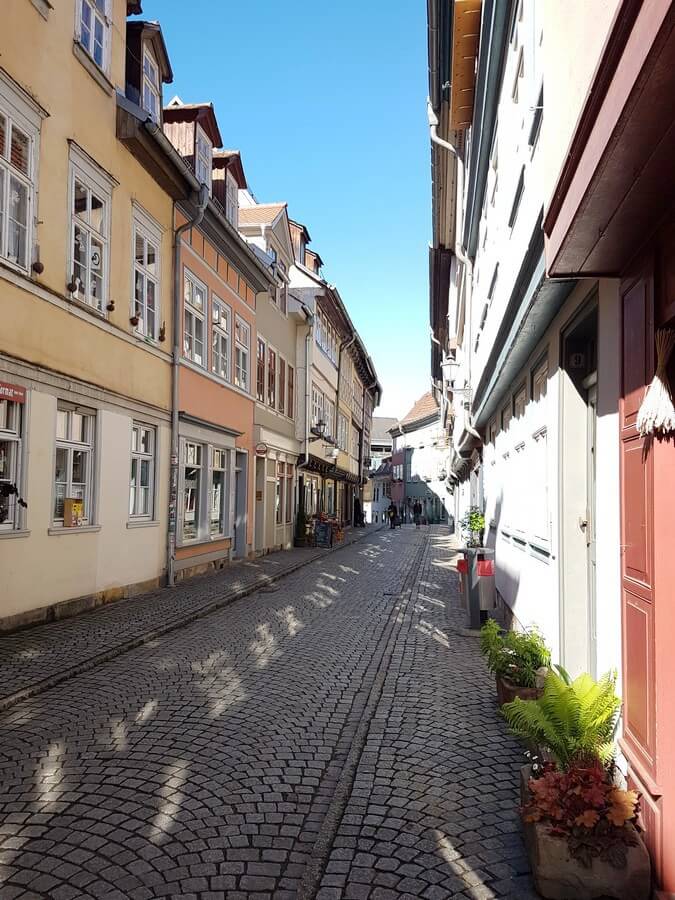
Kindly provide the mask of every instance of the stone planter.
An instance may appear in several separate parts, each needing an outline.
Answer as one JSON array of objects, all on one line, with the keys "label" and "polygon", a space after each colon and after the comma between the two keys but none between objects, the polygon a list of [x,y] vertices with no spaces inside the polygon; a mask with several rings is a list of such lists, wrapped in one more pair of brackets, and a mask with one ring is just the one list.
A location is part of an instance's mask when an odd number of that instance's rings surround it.
[{"label": "stone planter", "polygon": [[[636,839],[636,845],[627,847],[626,867],[617,868],[595,857],[590,868],[586,868],[570,854],[566,838],[551,835],[548,823],[533,823],[524,823],[524,837],[536,890],[547,900],[616,900],[648,900],[651,895],[651,867],[648,851],[632,824],[626,825]],[[521,770],[521,797],[526,801],[529,796],[528,782],[531,770],[531,766],[524,766]]]},{"label": "stone planter", "polygon": [[516,685],[510,681],[499,676],[495,676],[498,704],[501,706],[508,702],[512,702],[516,697],[525,700],[535,700],[541,697],[543,693],[543,689],[536,687],[523,687]]}]

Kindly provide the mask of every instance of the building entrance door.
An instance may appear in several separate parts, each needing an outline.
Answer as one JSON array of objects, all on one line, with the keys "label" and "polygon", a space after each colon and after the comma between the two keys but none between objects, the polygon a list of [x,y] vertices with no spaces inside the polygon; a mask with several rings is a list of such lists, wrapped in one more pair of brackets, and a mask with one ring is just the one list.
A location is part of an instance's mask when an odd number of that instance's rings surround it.
[{"label": "building entrance door", "polygon": [[234,518],[233,557],[246,557],[247,508],[247,468],[248,458],[246,453],[237,451],[236,456],[234,491]]}]

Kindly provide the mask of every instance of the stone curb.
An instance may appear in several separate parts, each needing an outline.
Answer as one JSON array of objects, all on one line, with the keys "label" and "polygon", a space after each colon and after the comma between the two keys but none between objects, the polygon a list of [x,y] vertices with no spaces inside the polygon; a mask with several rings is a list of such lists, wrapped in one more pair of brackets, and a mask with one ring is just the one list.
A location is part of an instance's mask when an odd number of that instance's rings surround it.
[{"label": "stone curb", "polygon": [[76,676],[92,670],[98,666],[141,646],[148,644],[185,625],[189,624],[230,605],[237,600],[249,596],[327,555],[347,548],[377,534],[383,530],[384,526],[357,536],[347,543],[342,543],[330,548],[324,548],[326,552],[301,561],[271,575],[262,575],[256,582],[231,592],[186,615],[175,617],[160,627],[153,629],[90,657],[90,658],[10,694],[0,697],[0,714],[22,702],[38,695]]}]

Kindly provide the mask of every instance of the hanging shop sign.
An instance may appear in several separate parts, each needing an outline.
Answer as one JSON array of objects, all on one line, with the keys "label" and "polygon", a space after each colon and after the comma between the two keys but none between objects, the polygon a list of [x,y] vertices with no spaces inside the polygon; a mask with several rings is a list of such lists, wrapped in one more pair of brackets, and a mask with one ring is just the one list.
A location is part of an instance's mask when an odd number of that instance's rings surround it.
[{"label": "hanging shop sign", "polygon": [[258,443],[255,448],[255,453],[257,457],[264,457],[267,455],[268,449],[267,445],[264,443]]}]

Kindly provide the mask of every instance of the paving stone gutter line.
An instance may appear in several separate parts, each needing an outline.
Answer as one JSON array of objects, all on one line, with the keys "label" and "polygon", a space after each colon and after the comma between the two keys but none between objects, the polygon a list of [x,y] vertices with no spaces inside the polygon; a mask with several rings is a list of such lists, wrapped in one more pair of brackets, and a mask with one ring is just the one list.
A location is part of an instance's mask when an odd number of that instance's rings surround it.
[{"label": "paving stone gutter line", "polygon": [[353,706],[335,750],[334,757],[345,756],[344,761],[326,813],[299,886],[296,900],[314,900],[318,893],[341,821],[348,805],[360,761],[367,742],[373,718],[380,702],[396,645],[396,638],[403,627],[406,609],[414,594],[418,576],[430,546],[429,538],[426,534],[397,595],[399,601],[393,608],[379,640],[374,657],[374,676],[369,690],[362,703],[358,704],[359,694],[355,694]]},{"label": "paving stone gutter line", "polygon": [[[292,564],[279,571],[269,575],[263,575],[250,584],[230,591],[221,597],[183,615],[175,616],[158,627],[144,632],[81,661],[52,674],[12,693],[0,697],[0,713],[30,698],[40,694],[71,678],[93,669],[132,650],[156,640],[192,622],[205,617],[245,597],[249,596],[322,558],[326,555],[337,552],[363,540],[371,538],[383,530],[383,526],[372,530],[368,530],[361,534],[354,534],[351,540],[340,543]],[[86,616],[87,612],[79,615]]]}]

